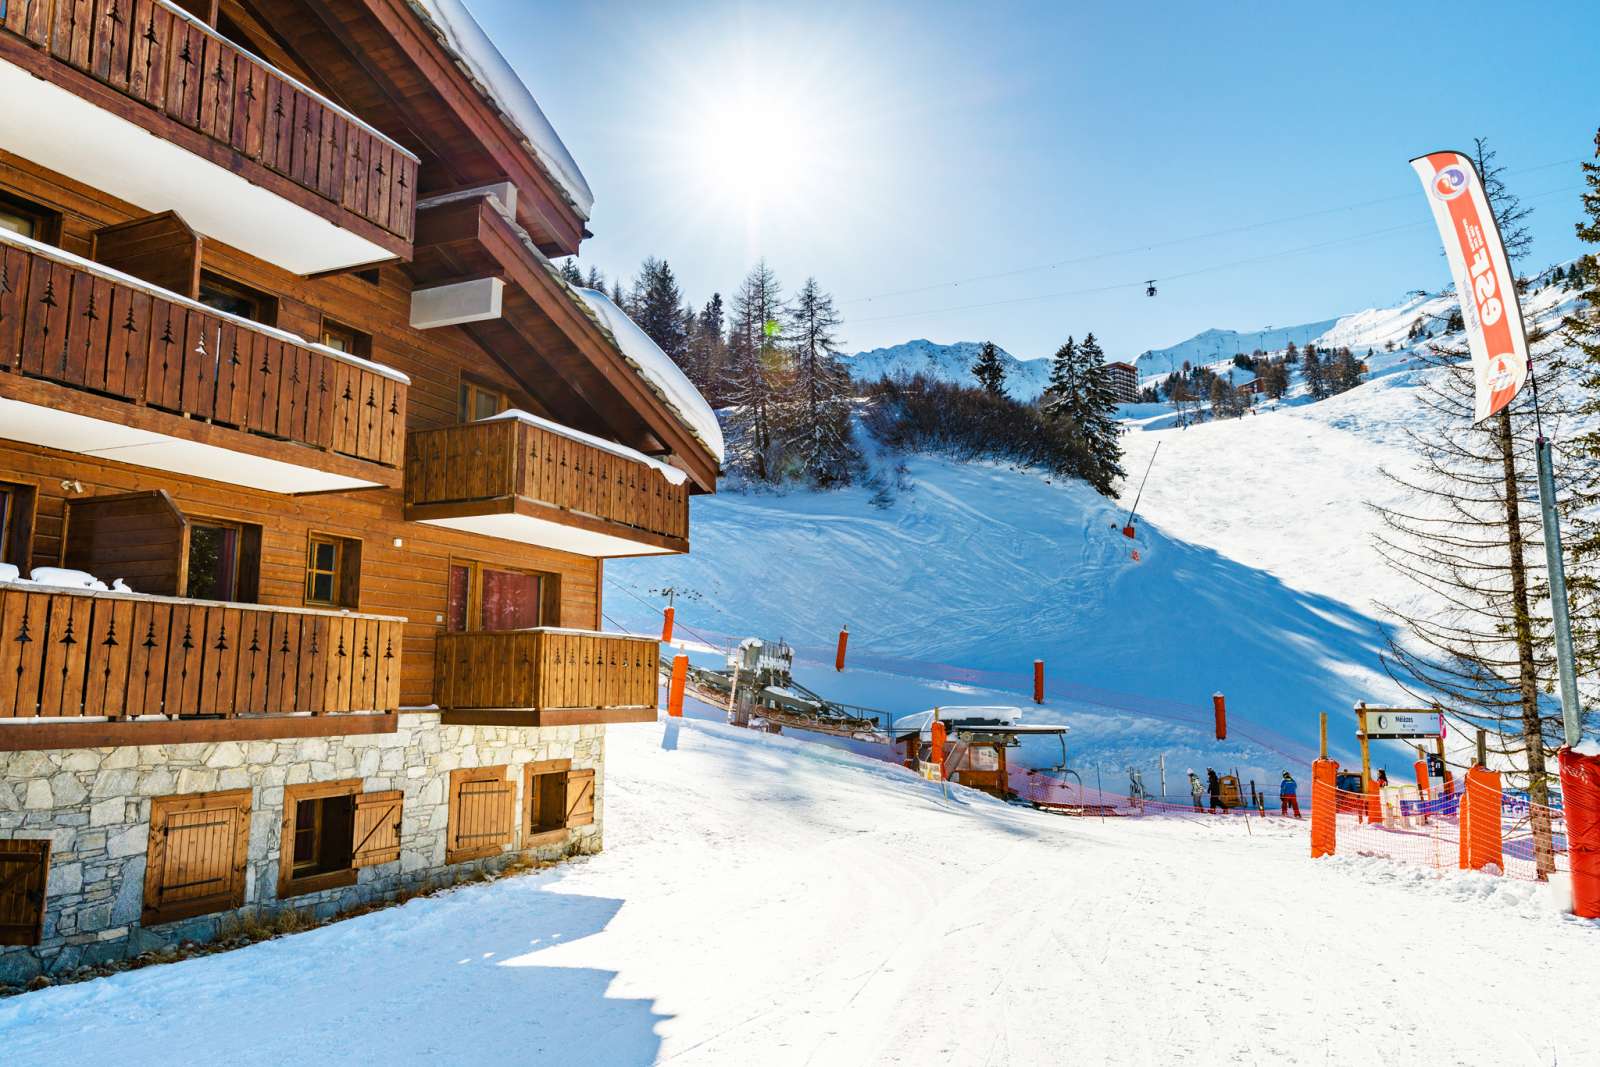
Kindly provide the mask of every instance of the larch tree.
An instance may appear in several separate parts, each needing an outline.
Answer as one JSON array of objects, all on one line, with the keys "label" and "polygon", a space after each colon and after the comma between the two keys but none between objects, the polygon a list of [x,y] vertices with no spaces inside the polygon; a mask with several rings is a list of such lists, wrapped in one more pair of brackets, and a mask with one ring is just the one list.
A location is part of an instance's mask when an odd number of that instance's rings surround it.
[{"label": "larch tree", "polygon": [[808,278],[793,300],[787,320],[793,367],[785,397],[784,436],[789,463],[799,477],[819,488],[848,484],[861,458],[853,437],[850,375],[838,359],[837,332],[841,320],[830,294],[822,290],[814,278]]},{"label": "larch tree", "polygon": [[[1536,805],[1533,826],[1536,864],[1541,877],[1554,869],[1551,829],[1544,807],[1549,799],[1548,756],[1560,733],[1560,712],[1540,696],[1555,674],[1548,613],[1533,610],[1549,596],[1532,452],[1539,427],[1534,415],[1534,390],[1526,389],[1496,416],[1474,423],[1475,374],[1466,348],[1433,343],[1424,359],[1432,369],[1419,398],[1431,414],[1426,431],[1407,431],[1419,463],[1410,474],[1383,473],[1408,496],[1407,504],[1374,506],[1384,528],[1376,541],[1388,564],[1418,586],[1428,607],[1387,606],[1404,632],[1391,637],[1385,663],[1392,677],[1422,700],[1442,700],[1450,711],[1491,735],[1491,749],[1509,766],[1513,782],[1526,788]],[[1559,352],[1545,351],[1539,361],[1546,390],[1542,414],[1544,429],[1551,429],[1562,416],[1555,385],[1564,368]],[[1490,190],[1489,205],[1497,220],[1505,210],[1512,230],[1526,214],[1500,185]],[[1542,338],[1535,334],[1528,338],[1536,352]]]},{"label": "larch tree", "polygon": [[733,298],[729,346],[728,399],[732,406],[731,423],[735,433],[735,464],[751,478],[764,482],[776,481],[781,471],[777,449],[776,420],[778,404],[787,380],[787,357],[783,343],[784,304],[779,283],[771,268],[762,259],[745,278]]},{"label": "larch tree", "polygon": [[1004,394],[1005,368],[1000,359],[998,347],[991,341],[986,341],[982,346],[979,354],[970,369],[981,388],[991,395],[998,396]]}]

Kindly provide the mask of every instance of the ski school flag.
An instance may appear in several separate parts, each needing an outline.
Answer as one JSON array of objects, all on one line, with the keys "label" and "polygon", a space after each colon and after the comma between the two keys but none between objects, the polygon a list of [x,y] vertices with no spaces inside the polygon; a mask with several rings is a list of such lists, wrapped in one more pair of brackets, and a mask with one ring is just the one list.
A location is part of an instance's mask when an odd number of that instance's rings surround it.
[{"label": "ski school flag", "polygon": [[1473,162],[1461,153],[1441,150],[1410,160],[1424,187],[1438,225],[1458,291],[1476,377],[1475,422],[1496,413],[1511,402],[1527,378],[1529,358],[1517,294],[1500,235]]}]

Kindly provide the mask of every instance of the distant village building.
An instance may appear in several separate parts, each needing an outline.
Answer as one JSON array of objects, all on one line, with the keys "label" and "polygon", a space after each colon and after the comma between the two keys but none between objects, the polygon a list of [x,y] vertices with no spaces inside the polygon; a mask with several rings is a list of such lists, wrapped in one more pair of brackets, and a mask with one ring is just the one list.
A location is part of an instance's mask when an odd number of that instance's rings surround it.
[{"label": "distant village building", "polygon": [[1136,403],[1139,397],[1138,376],[1136,366],[1125,362],[1114,362],[1105,364],[1114,395],[1120,403]]}]

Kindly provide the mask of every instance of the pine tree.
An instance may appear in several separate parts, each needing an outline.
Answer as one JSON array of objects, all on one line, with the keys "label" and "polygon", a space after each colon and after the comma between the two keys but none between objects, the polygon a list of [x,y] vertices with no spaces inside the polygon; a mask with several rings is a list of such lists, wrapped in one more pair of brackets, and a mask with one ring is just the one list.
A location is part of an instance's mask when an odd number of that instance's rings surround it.
[{"label": "pine tree", "polygon": [[686,337],[681,306],[684,299],[668,262],[647,257],[643,263],[635,283],[629,314],[645,333],[675,362],[683,366],[686,359]]},{"label": "pine tree", "polygon": [[560,269],[561,277],[570,285],[577,287],[583,286],[584,282],[583,276],[577,265],[576,258],[570,257],[562,262]]},{"label": "pine tree", "polygon": [[1315,345],[1307,344],[1302,352],[1302,376],[1310,395],[1315,399],[1323,399],[1330,395],[1329,383],[1325,365]]},{"label": "pine tree", "polygon": [[[1566,549],[1571,566],[1568,578],[1579,679],[1586,685],[1600,665],[1600,508],[1600,430],[1592,429],[1572,439],[1562,451],[1562,472],[1576,485],[1563,515],[1567,528]],[[1580,298],[1574,311],[1562,322],[1562,337],[1570,346],[1577,364],[1576,374],[1583,391],[1576,411],[1587,420],[1600,413],[1600,268],[1600,252],[1590,252],[1578,258],[1566,273],[1565,284],[1578,291]],[[1588,246],[1600,246],[1600,163],[1586,162],[1581,165],[1585,187],[1580,198],[1585,218],[1575,225],[1578,238]],[[1585,693],[1585,706],[1593,707],[1600,698],[1592,689]]]},{"label": "pine tree", "polygon": [[609,296],[612,302],[620,309],[624,310],[625,312],[629,310],[629,302],[627,297],[623,290],[620,279],[613,279]]},{"label": "pine tree", "polygon": [[735,432],[734,465],[756,481],[775,482],[782,470],[775,432],[776,403],[786,384],[788,366],[783,346],[782,325],[784,305],[777,277],[763,259],[748,274],[733,297],[729,349],[730,368],[728,398],[734,409],[730,423]]},{"label": "pine tree", "polygon": [[1116,420],[1117,401],[1104,363],[1104,354],[1092,332],[1079,344],[1070,339],[1057,350],[1052,363],[1050,382],[1041,400],[1042,413],[1062,431],[1067,447],[1067,466],[1059,472],[1081,477],[1103,495],[1114,496],[1117,480],[1125,476],[1121,464],[1120,426]]},{"label": "pine tree", "polygon": [[585,287],[595,291],[604,293],[606,289],[604,278],[602,274],[597,267],[591,266],[584,282]]},{"label": "pine tree", "polygon": [[991,395],[999,396],[1004,394],[1005,367],[1000,360],[997,346],[991,341],[985,341],[976,360],[970,369],[981,388]]},{"label": "pine tree", "polygon": [[831,295],[822,290],[814,278],[808,278],[794,299],[788,319],[793,371],[785,394],[784,435],[789,460],[797,475],[819,488],[848,484],[861,458],[853,438],[850,398],[852,385],[847,371],[839,361],[835,334],[841,322]]}]

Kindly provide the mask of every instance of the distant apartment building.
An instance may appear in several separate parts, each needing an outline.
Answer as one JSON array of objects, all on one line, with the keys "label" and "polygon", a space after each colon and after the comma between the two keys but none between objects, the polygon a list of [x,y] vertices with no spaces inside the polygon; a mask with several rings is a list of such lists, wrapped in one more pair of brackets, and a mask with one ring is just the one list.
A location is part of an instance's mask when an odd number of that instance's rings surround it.
[{"label": "distant apartment building", "polygon": [[1114,395],[1120,403],[1134,403],[1138,401],[1139,392],[1137,371],[1134,365],[1124,362],[1114,362],[1105,364]]}]

